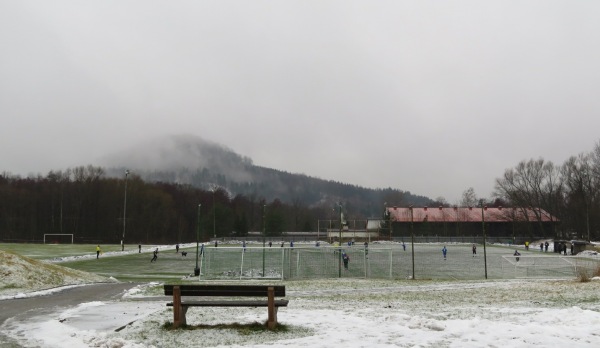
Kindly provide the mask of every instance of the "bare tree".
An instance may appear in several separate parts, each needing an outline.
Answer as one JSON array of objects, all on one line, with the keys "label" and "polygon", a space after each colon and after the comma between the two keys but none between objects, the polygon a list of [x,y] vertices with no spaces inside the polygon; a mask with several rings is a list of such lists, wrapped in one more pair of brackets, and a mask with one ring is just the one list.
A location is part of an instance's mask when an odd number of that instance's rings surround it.
[{"label": "bare tree", "polygon": [[571,156],[564,164],[562,168],[562,172],[566,186],[568,190],[568,204],[572,207],[583,206],[583,211],[585,215],[585,229],[588,241],[590,238],[590,208],[594,203],[597,193],[597,185],[594,185],[594,180],[592,159],[592,155],[588,154],[581,154],[577,156]]},{"label": "bare tree", "polygon": [[556,211],[557,207],[553,209],[553,205],[557,205],[556,198],[562,194],[562,184],[558,170],[552,162],[546,162],[541,158],[536,160],[522,161],[513,169],[507,169],[502,178],[496,179],[495,192],[495,196],[508,202],[515,208],[522,210],[523,216],[528,217],[525,210],[529,208],[535,208],[531,210],[540,226],[543,231],[544,211]]},{"label": "bare tree", "polygon": [[473,187],[469,187],[468,189],[463,192],[462,196],[461,205],[464,206],[473,207],[477,205],[478,204],[478,200],[477,196]]}]

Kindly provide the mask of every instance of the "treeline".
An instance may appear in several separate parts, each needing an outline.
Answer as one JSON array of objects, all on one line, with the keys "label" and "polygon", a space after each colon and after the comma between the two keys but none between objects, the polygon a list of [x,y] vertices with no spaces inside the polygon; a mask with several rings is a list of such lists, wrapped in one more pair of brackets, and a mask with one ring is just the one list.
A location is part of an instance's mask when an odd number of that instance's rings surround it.
[{"label": "treeline", "polygon": [[600,141],[591,152],[572,156],[561,165],[556,165],[552,162],[541,159],[520,162],[515,168],[508,169],[501,178],[496,179],[495,192],[494,194],[499,201],[515,207],[540,207],[560,220],[560,236],[568,238],[579,238],[589,240],[598,240],[600,236]]},{"label": "treeline", "polygon": [[[349,212],[368,217],[379,216],[383,209],[384,201],[399,205],[404,203],[418,205],[432,204],[432,200],[426,197],[412,194],[411,192],[388,188],[384,189],[372,189],[350,184],[316,178],[301,174],[295,174],[282,171],[253,165],[248,163],[237,165],[235,170],[225,173],[210,168],[200,168],[192,169],[183,167],[176,170],[167,170],[159,171],[136,169],[135,173],[148,182],[176,182],[188,184],[192,186],[209,190],[213,187],[222,187],[235,194],[250,196],[259,194],[269,202],[277,199],[288,204],[300,202],[308,206],[335,206],[338,202],[343,201]],[[107,168],[108,176],[122,175],[126,168]]]},{"label": "treeline", "polygon": [[[435,201],[391,188],[374,190],[271,170],[270,183],[263,182],[264,187],[280,187],[279,194],[287,187],[289,200],[266,196],[257,186],[246,192],[237,193],[227,186],[217,186],[207,189],[192,185],[144,180],[136,173],[114,177],[107,176],[103,168],[89,166],[51,172],[44,176],[22,178],[5,173],[0,175],[0,241],[41,241],[44,234],[57,233],[74,234],[77,242],[119,243],[125,233],[125,243],[170,243],[195,241],[198,233],[200,241],[206,241],[213,237],[245,236],[250,231],[265,231],[267,236],[276,236],[283,232],[316,231],[319,220],[338,220],[334,207],[341,201],[346,220],[382,217],[384,204],[400,206],[416,205],[449,206],[442,197]],[[543,210],[560,220],[556,233],[560,237],[600,240],[600,141],[591,152],[572,156],[560,166],[542,159],[523,161],[496,180],[494,195],[487,205],[535,209],[537,221],[541,223]],[[467,190],[462,204],[472,206],[478,202],[474,193]]]},{"label": "treeline", "polygon": [[44,234],[56,233],[74,234],[76,242],[88,242],[119,243],[125,234],[125,243],[170,243],[195,241],[198,234],[201,241],[206,241],[213,237],[245,236],[249,231],[265,231],[267,236],[279,235],[284,231],[316,231],[317,220],[331,216],[327,207],[308,207],[298,201],[287,205],[276,199],[268,202],[258,195],[236,195],[232,197],[224,188],[205,190],[186,185],[160,182],[156,183],[145,182],[138,176],[131,174],[122,178],[108,178],[101,167],[89,166],[50,172],[46,177],[23,178],[4,173],[0,177],[0,239],[4,241],[41,241]]}]

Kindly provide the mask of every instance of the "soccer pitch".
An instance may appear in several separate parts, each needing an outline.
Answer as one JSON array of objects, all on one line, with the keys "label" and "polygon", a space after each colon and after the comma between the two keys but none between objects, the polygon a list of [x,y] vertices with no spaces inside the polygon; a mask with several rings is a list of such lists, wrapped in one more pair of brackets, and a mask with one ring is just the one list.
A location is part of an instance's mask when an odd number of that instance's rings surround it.
[{"label": "soccer pitch", "polygon": [[[174,246],[160,246],[157,262],[151,262],[153,246],[144,246],[139,254],[137,245],[127,245],[124,253],[119,245],[101,246],[104,253],[97,260],[95,256],[95,245],[78,245],[0,244],[0,248],[13,251],[29,257],[57,262],[64,266],[126,281],[151,281],[228,280],[266,279],[279,280],[345,278],[386,279],[411,279],[414,273],[414,279],[448,279],[465,280],[486,279],[490,279],[539,278],[576,278],[581,270],[591,275],[599,267],[597,259],[573,256],[560,256],[555,253],[546,253],[534,249],[527,251],[521,248],[519,262],[513,255],[515,248],[503,245],[486,245],[485,258],[483,245],[477,245],[477,255],[472,254],[472,244],[414,244],[414,261],[410,242],[404,247],[400,244],[381,244],[373,243],[366,248],[362,245],[335,247],[298,244],[293,248],[276,246],[263,248],[261,244],[249,244],[245,249],[240,245],[205,246],[197,261],[200,271],[200,278],[192,276],[196,267],[196,247],[181,248],[179,253],[175,252]],[[344,267],[340,253],[349,255],[348,269]],[[448,251],[445,259],[441,251],[445,245]],[[182,256],[181,251],[187,252],[187,256]]]}]

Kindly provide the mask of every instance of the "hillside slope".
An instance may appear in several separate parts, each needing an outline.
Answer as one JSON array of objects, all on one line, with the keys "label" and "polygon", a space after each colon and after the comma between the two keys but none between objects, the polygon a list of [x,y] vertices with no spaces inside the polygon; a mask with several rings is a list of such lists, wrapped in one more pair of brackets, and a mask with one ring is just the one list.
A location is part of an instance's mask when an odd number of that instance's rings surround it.
[{"label": "hillside slope", "polygon": [[107,175],[122,178],[126,169],[146,181],[179,183],[210,190],[216,187],[223,188],[233,196],[239,194],[255,197],[264,198],[268,201],[278,199],[286,203],[299,202],[307,206],[333,206],[338,202],[352,205],[358,211],[369,212],[373,206],[382,207],[384,202],[393,202],[393,204],[405,204],[427,205],[432,203],[431,199],[394,188],[377,189],[367,188],[349,184],[254,165],[251,159],[240,155],[226,147],[191,135],[180,135],[156,139],[106,157],[101,163],[106,169]]}]

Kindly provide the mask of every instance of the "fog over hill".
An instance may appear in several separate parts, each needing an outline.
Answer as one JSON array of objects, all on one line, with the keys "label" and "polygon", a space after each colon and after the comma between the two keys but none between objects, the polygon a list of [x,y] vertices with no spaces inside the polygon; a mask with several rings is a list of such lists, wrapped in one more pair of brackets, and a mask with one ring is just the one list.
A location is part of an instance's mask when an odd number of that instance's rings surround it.
[{"label": "fog over hill", "polygon": [[432,201],[426,197],[416,196],[398,189],[373,189],[312,177],[302,174],[295,174],[254,165],[252,159],[239,155],[227,147],[193,135],[175,135],[148,141],[103,158],[99,164],[106,168],[108,176],[122,177],[126,169],[134,175],[139,175],[143,180],[180,183],[210,190],[218,187],[226,190],[233,196],[237,194],[251,195],[271,201],[277,199],[287,202],[300,202],[309,206],[322,205],[332,205],[336,202],[350,203],[366,213],[370,213],[368,206],[379,206],[386,202],[393,204],[427,204]]},{"label": "fog over hill", "polygon": [[[111,154],[102,159],[100,164],[108,168],[113,168],[109,173],[114,174],[120,173],[120,170],[115,172],[114,168],[126,168],[139,174],[151,172],[173,172],[173,173],[194,171],[200,169],[207,169],[216,173],[226,173],[229,180],[236,182],[251,182],[256,179],[247,170],[247,166],[253,166],[250,158],[241,156],[224,146],[193,135],[178,135],[149,140],[117,153]],[[188,183],[186,178],[176,178],[176,182]]]}]

